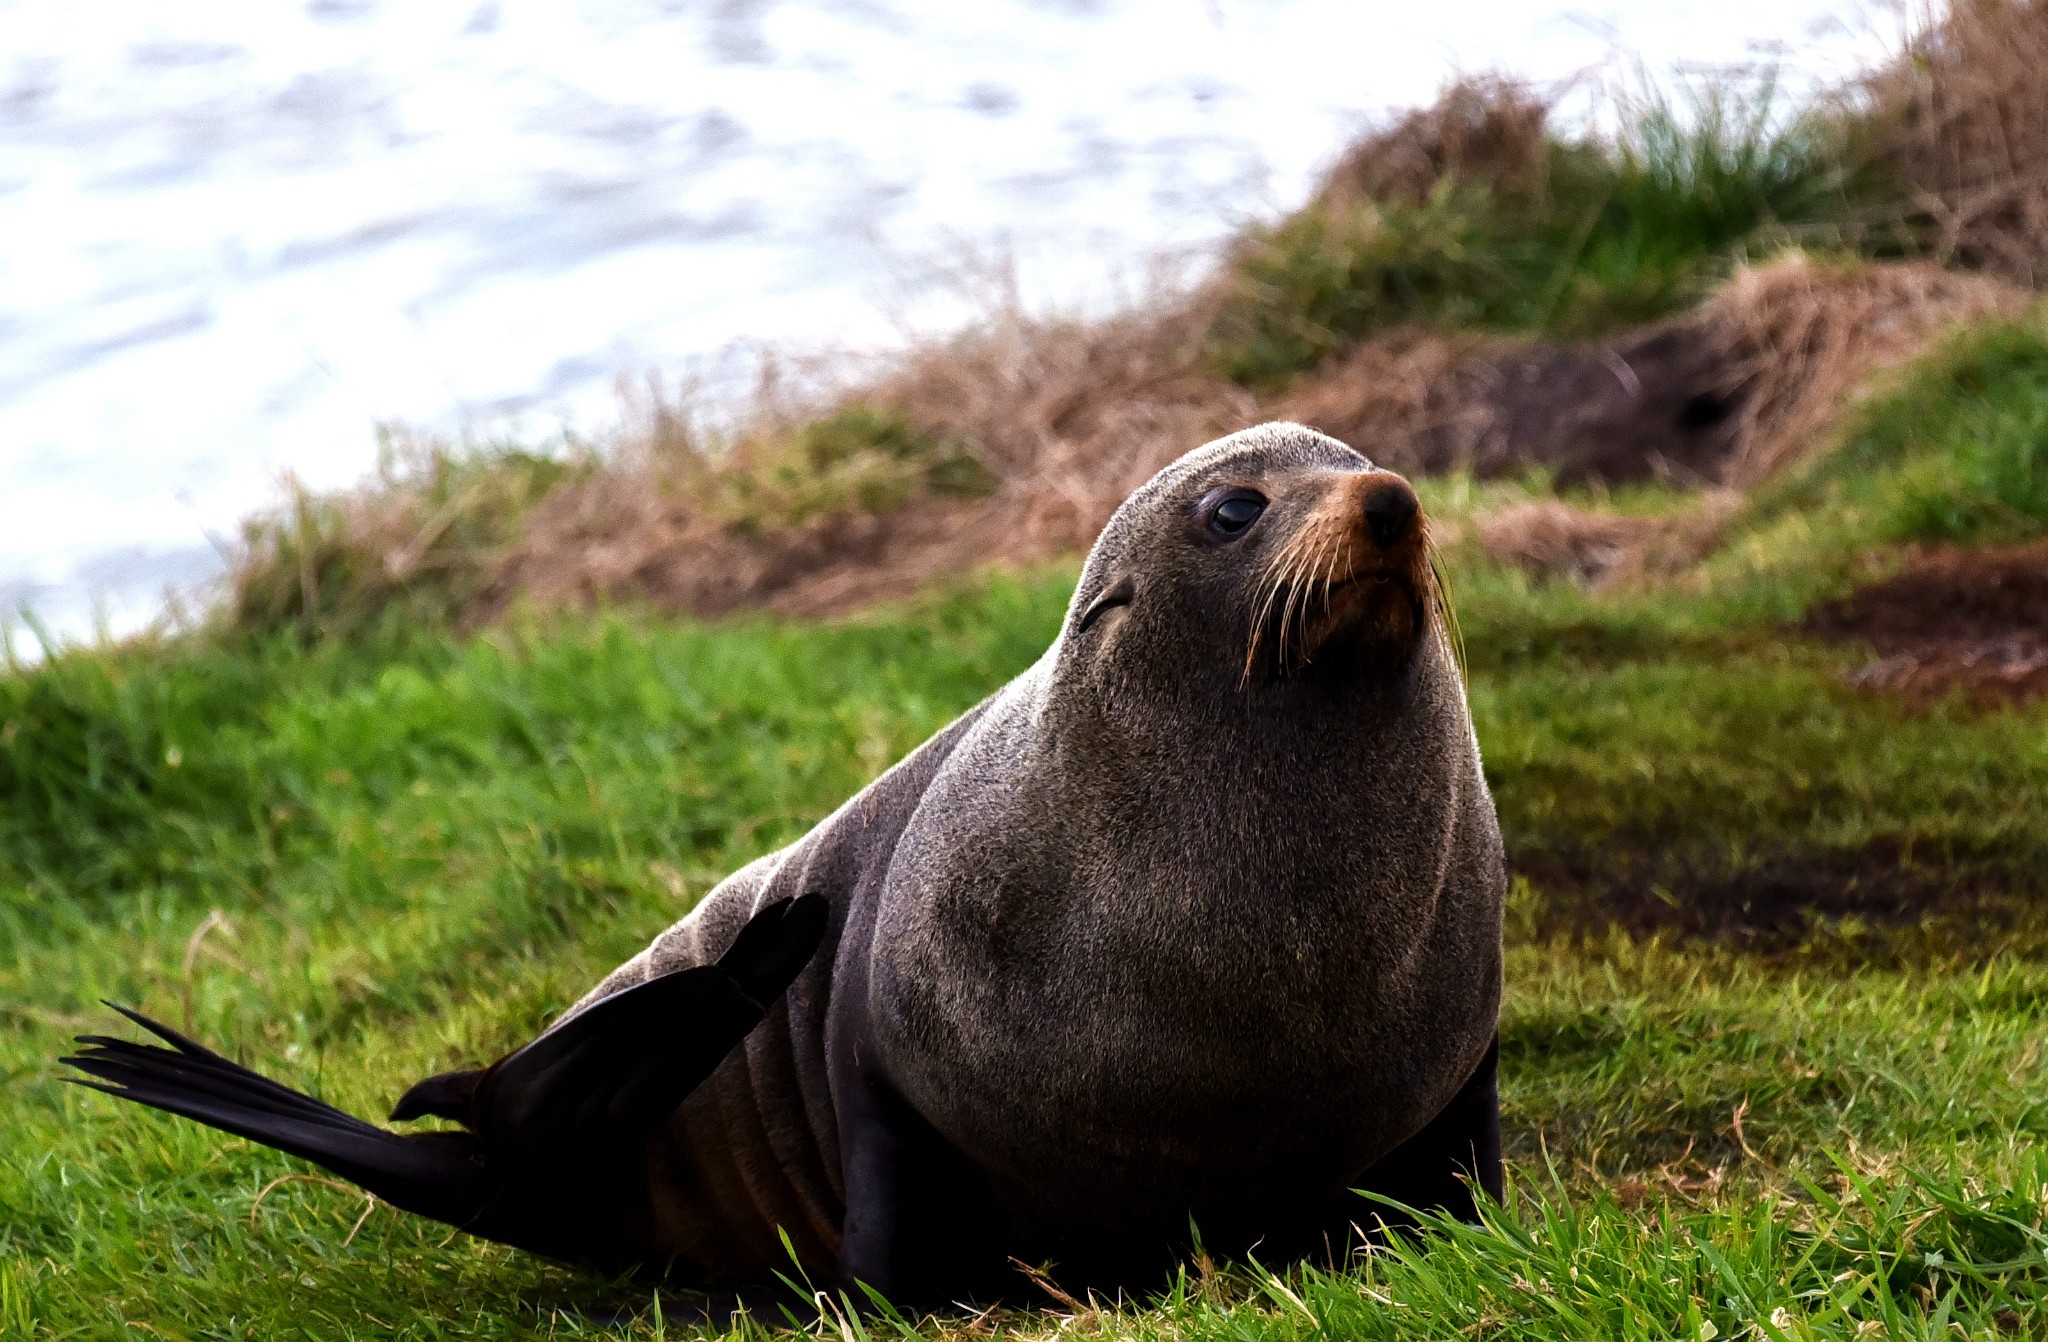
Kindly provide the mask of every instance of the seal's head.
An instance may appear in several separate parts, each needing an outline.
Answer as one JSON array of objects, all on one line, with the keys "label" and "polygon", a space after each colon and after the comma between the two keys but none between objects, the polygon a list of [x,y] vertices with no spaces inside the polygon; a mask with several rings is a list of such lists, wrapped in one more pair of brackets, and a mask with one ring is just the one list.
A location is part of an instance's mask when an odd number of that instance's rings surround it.
[{"label": "seal's head", "polygon": [[1297,424],[1273,423],[1237,433],[1190,452],[1132,495],[1116,512],[1092,552],[1067,620],[1062,649],[1114,683],[1153,682],[1184,692],[1227,676],[1235,690],[1277,680],[1343,681],[1405,667],[1419,645],[1443,631],[1439,589],[1431,565],[1427,525],[1414,491],[1401,476],[1377,468],[1345,444]]}]

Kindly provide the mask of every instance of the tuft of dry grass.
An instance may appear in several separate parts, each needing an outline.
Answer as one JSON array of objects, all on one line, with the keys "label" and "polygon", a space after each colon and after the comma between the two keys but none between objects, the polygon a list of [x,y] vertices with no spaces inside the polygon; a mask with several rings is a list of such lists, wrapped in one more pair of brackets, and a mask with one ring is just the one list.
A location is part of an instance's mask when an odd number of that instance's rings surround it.
[{"label": "tuft of dry grass", "polygon": [[1540,576],[1562,576],[1586,585],[1596,585],[1622,566],[1662,529],[1662,519],[1648,516],[1628,516],[1577,507],[1554,498],[1512,504],[1475,519],[1480,545],[1488,557]]},{"label": "tuft of dry grass", "polygon": [[530,510],[560,487],[590,475],[594,463],[578,453],[546,454],[499,447],[469,448],[387,427],[380,429],[379,467],[371,482],[340,495],[317,495],[288,479],[286,503],[279,511],[247,520],[227,574],[225,598],[208,616],[213,628],[232,634],[290,629],[307,639],[349,635],[397,611],[435,623],[459,622],[489,597],[505,554],[516,545]]},{"label": "tuft of dry grass", "polygon": [[1936,258],[2037,288],[2048,276],[2048,82],[2048,6],[2033,0],[1958,0],[1926,21],[1904,51],[1850,90],[1867,110],[1866,152],[1893,177],[1900,217],[1918,226]]},{"label": "tuft of dry grass", "polygon": [[1629,515],[1576,506],[1557,499],[1542,499],[1513,503],[1473,519],[1478,542],[1487,557],[1540,577],[1560,577],[1597,589],[1668,576],[1695,564],[1718,544],[1740,509],[1744,496],[1739,490],[1710,489],[1693,496],[1687,506],[1660,514]]},{"label": "tuft of dry grass", "polygon": [[1347,209],[1364,202],[1394,202],[1422,206],[1446,184],[1484,187],[1517,198],[1529,198],[1544,190],[1551,147],[1548,137],[1551,100],[1525,82],[1497,75],[1461,77],[1448,84],[1432,105],[1409,111],[1389,126],[1366,135],[1337,158],[1307,209]]}]

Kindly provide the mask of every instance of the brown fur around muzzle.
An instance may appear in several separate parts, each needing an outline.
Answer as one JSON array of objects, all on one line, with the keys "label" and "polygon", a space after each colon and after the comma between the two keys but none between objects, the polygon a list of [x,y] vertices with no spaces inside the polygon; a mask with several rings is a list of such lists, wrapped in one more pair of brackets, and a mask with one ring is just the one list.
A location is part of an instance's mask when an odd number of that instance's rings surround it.
[{"label": "brown fur around muzzle", "polygon": [[1304,669],[1341,638],[1372,654],[1393,655],[1411,648],[1428,627],[1428,614],[1441,600],[1433,569],[1427,522],[1410,483],[1392,471],[1330,471],[1322,475],[1319,498],[1273,551],[1259,587],[1242,674],[1248,683],[1259,671],[1281,676]]}]

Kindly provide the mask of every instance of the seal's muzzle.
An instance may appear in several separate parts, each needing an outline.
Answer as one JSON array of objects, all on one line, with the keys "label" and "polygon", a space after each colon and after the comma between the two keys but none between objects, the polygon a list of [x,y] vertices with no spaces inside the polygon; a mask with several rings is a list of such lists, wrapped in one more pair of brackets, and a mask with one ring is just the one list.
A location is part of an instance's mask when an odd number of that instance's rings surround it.
[{"label": "seal's muzzle", "polygon": [[1411,648],[1426,626],[1433,584],[1426,523],[1414,490],[1402,476],[1381,470],[1326,472],[1318,483],[1320,494],[1273,554],[1255,620],[1245,666],[1246,679],[1262,668],[1276,676],[1298,672],[1343,644],[1367,653],[1392,654]]}]

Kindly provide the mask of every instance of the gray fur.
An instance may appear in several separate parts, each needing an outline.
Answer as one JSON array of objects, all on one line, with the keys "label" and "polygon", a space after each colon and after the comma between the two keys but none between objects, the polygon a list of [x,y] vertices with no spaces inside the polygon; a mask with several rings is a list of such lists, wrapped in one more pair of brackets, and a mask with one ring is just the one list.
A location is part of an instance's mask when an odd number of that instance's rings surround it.
[{"label": "gray fur", "polygon": [[[826,1058],[851,1029],[880,1055],[863,1059],[1028,1216],[1109,1227],[1168,1222],[1198,1200],[1269,1197],[1274,1189],[1339,1189],[1429,1121],[1471,1074],[1495,1034],[1501,986],[1502,849],[1456,667],[1434,619],[1411,653],[1334,675],[1244,678],[1261,555],[1330,477],[1372,469],[1347,446],[1296,425],[1273,424],[1233,435],[1183,456],[1124,502],[1091,552],[1060,637],[1036,664],[861,792],[796,844],[745,867],[585,998],[586,1003],[662,971],[709,961],[765,902],[812,890],[835,904],[827,945],[764,1025],[685,1103],[657,1152],[649,1246],[731,1275],[780,1264],[779,1222],[813,1271],[833,1271],[847,1206],[840,1125],[849,1100]],[[1229,549],[1191,543],[1189,509],[1215,484],[1256,484],[1273,502],[1259,530]],[[1083,614],[1120,583],[1132,598],[1081,629]]]}]

